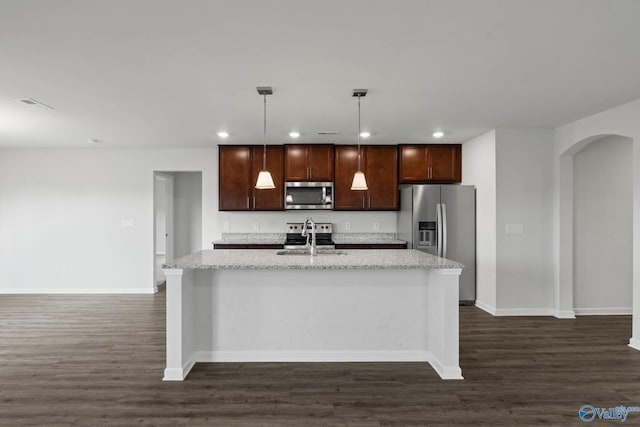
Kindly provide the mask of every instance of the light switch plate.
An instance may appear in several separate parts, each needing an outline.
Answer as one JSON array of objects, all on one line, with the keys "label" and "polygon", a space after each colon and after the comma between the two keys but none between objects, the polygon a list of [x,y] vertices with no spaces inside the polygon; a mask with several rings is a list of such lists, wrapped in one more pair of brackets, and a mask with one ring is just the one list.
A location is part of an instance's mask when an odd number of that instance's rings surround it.
[{"label": "light switch plate", "polygon": [[522,235],[524,232],[524,228],[523,224],[506,224],[505,234]]},{"label": "light switch plate", "polygon": [[375,231],[379,231],[380,229],[380,223],[378,222],[374,222],[373,225],[373,230]]},{"label": "light switch plate", "polygon": [[259,231],[260,227],[260,224],[258,222],[254,222],[253,225],[253,231]]},{"label": "light switch plate", "polygon": [[224,231],[229,231],[230,229],[230,223],[228,222],[224,222],[223,228],[224,226]]},{"label": "light switch plate", "polygon": [[348,231],[350,230],[350,226],[351,226],[350,222],[346,222],[345,225],[345,230]]}]

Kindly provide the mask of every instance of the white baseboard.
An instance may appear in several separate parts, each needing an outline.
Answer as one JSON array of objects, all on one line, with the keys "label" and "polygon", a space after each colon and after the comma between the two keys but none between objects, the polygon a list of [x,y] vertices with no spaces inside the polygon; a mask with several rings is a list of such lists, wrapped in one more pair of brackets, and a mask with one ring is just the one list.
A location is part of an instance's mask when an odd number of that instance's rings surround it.
[{"label": "white baseboard", "polygon": [[443,380],[463,380],[462,372],[460,366],[451,367],[447,367],[442,365],[438,359],[434,356],[432,352],[428,352],[428,362]]},{"label": "white baseboard", "polygon": [[495,316],[553,316],[553,309],[549,308],[510,308],[506,309],[496,309]]},{"label": "white baseboard", "polygon": [[195,357],[197,353],[194,353],[186,363],[180,368],[165,368],[164,373],[163,381],[183,381],[196,363],[196,359]]},{"label": "white baseboard", "polygon": [[154,290],[152,286],[145,288],[68,288],[0,288],[0,294],[153,294]]},{"label": "white baseboard", "polygon": [[475,304],[475,306],[490,314],[494,316],[496,315],[496,308],[476,299]]},{"label": "white baseboard", "polygon": [[496,308],[485,303],[481,301],[476,300],[475,305],[479,308],[488,313],[494,316],[553,316],[553,309],[549,308]]},{"label": "white baseboard", "polygon": [[628,346],[636,350],[640,350],[640,339],[632,337],[629,342]]},{"label": "white baseboard", "polygon": [[574,308],[575,315],[633,315],[633,307],[605,307],[603,308]]},{"label": "white baseboard", "polygon": [[429,362],[430,352],[426,351],[199,351],[195,353],[195,360],[198,362],[383,362]]},{"label": "white baseboard", "polygon": [[[238,363],[253,362],[351,362],[426,362],[430,364],[442,379],[449,379],[454,380],[463,379],[461,370],[459,366],[443,366],[430,351],[196,351],[192,359],[198,362],[234,362]],[[177,380],[181,374],[184,378],[193,365],[189,365],[185,372],[186,366],[182,370],[178,368],[165,370],[165,380]]]},{"label": "white baseboard", "polygon": [[572,310],[554,310],[553,315],[555,317],[561,319],[575,319],[575,312]]}]

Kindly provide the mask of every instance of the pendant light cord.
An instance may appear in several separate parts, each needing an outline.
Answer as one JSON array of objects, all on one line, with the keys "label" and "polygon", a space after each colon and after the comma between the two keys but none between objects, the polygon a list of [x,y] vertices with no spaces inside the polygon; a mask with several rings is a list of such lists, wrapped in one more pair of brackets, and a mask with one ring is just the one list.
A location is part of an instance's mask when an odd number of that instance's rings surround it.
[{"label": "pendant light cord", "polygon": [[263,132],[263,145],[264,143],[263,152],[263,166],[262,170],[265,171],[266,169],[266,106],[267,102],[266,97],[266,93],[264,96],[263,94],[264,100],[264,120],[263,125],[264,123]]},{"label": "pendant light cord", "polygon": [[361,125],[360,100],[361,96],[359,95],[357,96],[358,100],[358,140],[357,138],[358,144],[358,162],[357,171],[361,171],[361,156],[360,141]]}]

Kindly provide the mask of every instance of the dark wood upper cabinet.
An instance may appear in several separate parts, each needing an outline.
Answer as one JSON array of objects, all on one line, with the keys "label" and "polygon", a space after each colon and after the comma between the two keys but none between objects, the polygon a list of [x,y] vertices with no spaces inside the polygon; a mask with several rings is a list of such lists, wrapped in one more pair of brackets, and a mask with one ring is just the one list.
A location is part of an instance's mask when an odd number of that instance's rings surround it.
[{"label": "dark wood upper cabinet", "polygon": [[423,183],[456,183],[461,182],[461,144],[425,144],[423,145],[399,145],[400,155],[399,178],[400,184]]},{"label": "dark wood upper cabinet", "polygon": [[[351,186],[354,174],[357,170],[357,157],[358,155],[357,146],[347,145],[339,145],[335,147],[335,170],[334,193],[334,210],[361,210],[365,208],[365,201],[366,191],[355,191],[351,190]],[[363,149],[363,161],[366,155]]]},{"label": "dark wood upper cabinet", "polygon": [[285,181],[334,181],[334,146],[326,144],[288,144],[284,146],[284,177]]},{"label": "dark wood upper cabinet", "polygon": [[271,174],[275,185],[275,189],[255,189],[255,185],[259,172],[262,171],[264,146],[252,146],[252,178],[251,182],[252,192],[252,210],[284,210],[283,163],[283,146],[267,146],[266,165],[268,170]]},{"label": "dark wood upper cabinet", "polygon": [[371,210],[397,210],[399,206],[398,171],[398,146],[385,146],[371,145],[366,147],[366,176],[368,188],[368,208]]},{"label": "dark wood upper cabinet", "polygon": [[263,146],[242,146],[220,145],[219,150],[219,210],[224,211],[259,210],[284,210],[283,191],[283,146],[267,146],[267,169],[271,174],[276,188],[271,190],[262,190],[254,189],[258,174],[262,170],[263,152]]},{"label": "dark wood upper cabinet", "polygon": [[399,197],[398,190],[398,153],[397,146],[361,146],[361,169],[365,174],[369,189],[365,191],[351,190],[353,176],[357,169],[357,159],[358,155],[357,146],[346,146],[340,145],[335,147],[335,172],[334,195],[334,210],[397,210]]},{"label": "dark wood upper cabinet", "polygon": [[219,210],[250,210],[251,184],[251,147],[247,146],[219,146]]}]

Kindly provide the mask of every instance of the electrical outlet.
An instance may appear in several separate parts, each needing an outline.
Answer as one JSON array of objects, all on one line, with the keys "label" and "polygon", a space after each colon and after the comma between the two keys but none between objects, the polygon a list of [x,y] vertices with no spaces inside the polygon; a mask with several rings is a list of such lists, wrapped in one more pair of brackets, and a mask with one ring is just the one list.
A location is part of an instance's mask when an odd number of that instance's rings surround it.
[{"label": "electrical outlet", "polygon": [[260,227],[260,226],[259,222],[254,222],[253,225],[253,231],[259,231]]},{"label": "electrical outlet", "polygon": [[349,231],[351,226],[350,222],[346,222],[345,225],[345,230],[348,231]]},{"label": "electrical outlet", "polygon": [[380,223],[378,222],[374,222],[373,225],[373,230],[375,231],[379,231],[380,229]]},{"label": "electrical outlet", "polygon": [[224,231],[229,231],[230,229],[230,223],[228,222],[224,222]]},{"label": "electrical outlet", "polygon": [[132,218],[121,219],[121,226],[124,227],[133,227],[135,224],[135,220]]}]

